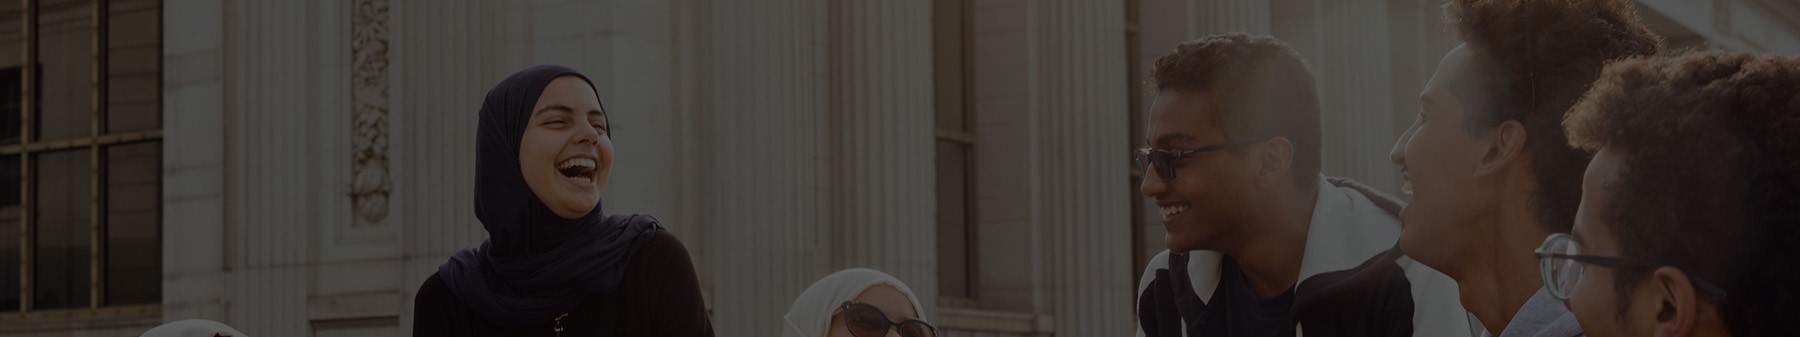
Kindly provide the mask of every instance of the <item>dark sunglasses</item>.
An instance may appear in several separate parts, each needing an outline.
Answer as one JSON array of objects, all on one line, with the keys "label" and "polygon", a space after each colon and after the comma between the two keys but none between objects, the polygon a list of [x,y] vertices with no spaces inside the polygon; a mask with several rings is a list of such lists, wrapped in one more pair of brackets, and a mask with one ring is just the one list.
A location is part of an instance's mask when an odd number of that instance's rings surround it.
[{"label": "dark sunglasses", "polygon": [[909,319],[898,322],[892,321],[879,309],[871,305],[859,302],[845,301],[840,308],[844,319],[845,326],[854,337],[882,337],[891,329],[897,330],[902,337],[938,337],[938,329],[930,324],[918,319]]},{"label": "dark sunglasses", "polygon": [[1148,175],[1151,168],[1156,169],[1156,173],[1165,182],[1175,179],[1176,171],[1173,162],[1187,157],[1199,154],[1257,142],[1265,141],[1271,138],[1255,138],[1251,139],[1244,139],[1216,144],[1185,150],[1154,149],[1147,147],[1134,150],[1134,164],[1141,174]]}]

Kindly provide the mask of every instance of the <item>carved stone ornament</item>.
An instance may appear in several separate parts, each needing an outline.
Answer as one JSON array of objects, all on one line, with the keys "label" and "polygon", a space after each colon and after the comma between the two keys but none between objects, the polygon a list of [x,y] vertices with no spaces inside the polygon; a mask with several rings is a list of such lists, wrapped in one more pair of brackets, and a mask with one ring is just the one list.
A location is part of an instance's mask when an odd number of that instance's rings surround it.
[{"label": "carved stone ornament", "polygon": [[387,119],[389,112],[388,79],[388,0],[353,0],[351,53],[352,57],[353,151],[351,195],[355,217],[354,226],[376,226],[386,220],[389,211],[388,200],[392,187],[388,162],[388,130]]}]

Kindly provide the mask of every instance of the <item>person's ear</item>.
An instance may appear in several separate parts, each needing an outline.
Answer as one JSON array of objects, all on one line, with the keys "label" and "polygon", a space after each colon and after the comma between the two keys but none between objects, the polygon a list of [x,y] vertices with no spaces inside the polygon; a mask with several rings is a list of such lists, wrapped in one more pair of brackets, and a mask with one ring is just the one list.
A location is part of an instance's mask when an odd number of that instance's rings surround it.
[{"label": "person's ear", "polygon": [[1486,137],[1487,145],[1476,172],[1477,176],[1496,174],[1502,172],[1514,162],[1522,159],[1526,148],[1527,134],[1525,128],[1518,120],[1508,120],[1488,130]]},{"label": "person's ear", "polygon": [[1276,186],[1284,180],[1292,180],[1291,172],[1294,155],[1293,145],[1286,137],[1274,137],[1262,144],[1255,155],[1256,169],[1256,175],[1258,184],[1266,187],[1271,186]]},{"label": "person's ear", "polygon": [[1665,266],[1655,269],[1645,282],[1644,286],[1648,287],[1649,291],[1642,291],[1637,303],[1644,305],[1655,304],[1654,326],[1654,336],[1687,336],[1691,334],[1700,308],[1693,285],[1687,274],[1679,269],[1671,266]]}]

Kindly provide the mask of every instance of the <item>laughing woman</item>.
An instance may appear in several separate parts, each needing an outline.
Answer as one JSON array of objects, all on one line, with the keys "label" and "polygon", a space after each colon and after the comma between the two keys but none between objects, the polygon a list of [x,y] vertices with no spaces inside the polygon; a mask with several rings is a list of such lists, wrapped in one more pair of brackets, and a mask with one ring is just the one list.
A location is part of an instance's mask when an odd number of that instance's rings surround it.
[{"label": "laughing woman", "polygon": [[713,336],[691,261],[683,245],[648,215],[603,215],[600,196],[607,183],[614,154],[606,114],[591,81],[571,68],[544,64],[514,73],[488,92],[479,114],[474,212],[490,236],[480,247],[459,251],[420,287],[414,306],[413,336]]}]

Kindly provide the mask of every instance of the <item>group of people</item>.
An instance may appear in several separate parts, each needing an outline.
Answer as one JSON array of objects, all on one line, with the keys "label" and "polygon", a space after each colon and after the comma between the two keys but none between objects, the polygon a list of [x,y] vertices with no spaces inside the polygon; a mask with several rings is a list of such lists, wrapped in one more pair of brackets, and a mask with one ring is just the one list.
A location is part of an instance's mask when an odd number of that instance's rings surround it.
[{"label": "group of people", "polygon": [[[1183,43],[1155,62],[1145,147],[1133,153],[1144,178],[1139,192],[1160,208],[1169,246],[1143,271],[1135,306],[1140,336],[1767,336],[1800,333],[1800,285],[1795,284],[1800,201],[1800,57],[1722,51],[1667,51],[1626,0],[1447,0],[1444,19],[1462,43],[1444,56],[1420,97],[1422,109],[1390,151],[1411,202],[1321,171],[1320,102],[1306,60],[1277,38],[1231,33]],[[475,213],[490,235],[485,243],[453,255],[418,291],[413,313],[415,336],[712,336],[712,330],[688,251],[656,219],[645,215],[606,215],[600,205],[614,156],[607,116],[593,83],[576,70],[548,64],[519,71],[489,91],[479,113]],[[831,274],[803,292],[784,317],[789,336],[934,337],[940,333],[906,284],[877,270],[851,269]]]},{"label": "group of people", "polygon": [[1320,107],[1306,62],[1283,42],[1271,37],[1224,33],[1185,43],[1154,63],[1155,94],[1146,141],[1135,157],[1145,176],[1139,191],[1161,208],[1169,250],[1155,257],[1143,273],[1137,304],[1140,336],[1693,336],[1782,336],[1800,334],[1800,273],[1795,270],[1800,224],[1800,57],[1725,51],[1668,51],[1625,0],[1447,0],[1444,18],[1462,43],[1444,56],[1422,94],[1417,119],[1394,144],[1389,157],[1402,173],[1411,204],[1345,179],[1325,178],[1320,171]]}]

